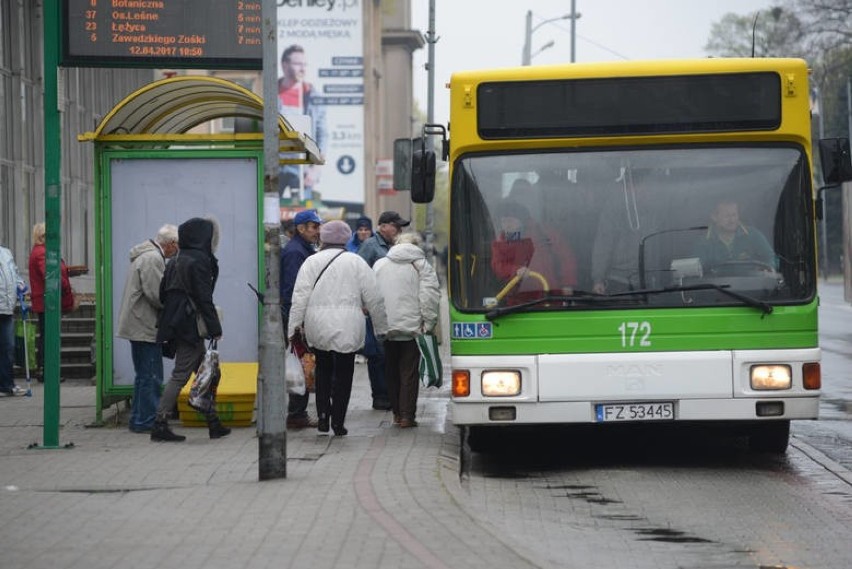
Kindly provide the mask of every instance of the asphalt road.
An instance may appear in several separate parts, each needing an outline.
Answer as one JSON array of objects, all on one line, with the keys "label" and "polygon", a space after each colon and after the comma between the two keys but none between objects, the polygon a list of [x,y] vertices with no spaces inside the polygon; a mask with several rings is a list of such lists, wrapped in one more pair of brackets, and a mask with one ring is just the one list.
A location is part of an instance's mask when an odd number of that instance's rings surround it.
[{"label": "asphalt road", "polygon": [[819,421],[794,422],[790,446],[785,456],[751,454],[745,439],[699,428],[677,429],[644,424],[603,430],[597,426],[541,429],[508,437],[494,453],[473,453],[456,492],[452,483],[444,483],[464,510],[497,540],[536,567],[714,568],[746,567],[847,569],[852,566],[852,457],[852,307],[844,301],[841,283],[821,285],[821,338],[824,399]]},{"label": "asphalt road", "polygon": [[819,421],[793,422],[792,430],[795,440],[806,442],[846,468],[852,470],[852,305],[844,300],[842,281],[834,281],[827,283],[821,282],[819,290],[820,298],[820,345],[822,349],[822,395]]}]

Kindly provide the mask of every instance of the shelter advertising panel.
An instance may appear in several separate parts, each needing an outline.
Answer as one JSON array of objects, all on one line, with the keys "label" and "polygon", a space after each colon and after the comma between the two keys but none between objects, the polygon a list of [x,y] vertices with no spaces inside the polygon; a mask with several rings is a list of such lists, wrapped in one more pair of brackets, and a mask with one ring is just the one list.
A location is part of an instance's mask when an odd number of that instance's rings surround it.
[{"label": "shelter advertising panel", "polygon": [[316,141],[325,159],[325,166],[282,165],[279,181],[282,206],[313,199],[333,202],[362,203],[364,199],[364,97],[363,17],[361,0],[331,0],[320,2],[305,2],[301,0],[278,0],[279,112],[300,129],[304,128]]},{"label": "shelter advertising panel", "polygon": [[[165,222],[177,225],[193,217],[214,217],[219,224],[219,240],[216,254],[219,264],[219,275],[215,286],[214,301],[221,311],[224,334],[218,349],[223,362],[256,362],[258,335],[256,298],[246,286],[246,282],[258,284],[258,235],[256,230],[258,219],[259,157],[253,153],[249,155],[220,156],[214,151],[192,151],[183,154],[147,153],[138,157],[122,153],[111,154],[108,163],[110,232],[108,257],[112,285],[107,295],[112,333],[117,333],[122,296],[134,246],[153,237]],[[129,342],[114,336],[105,341],[112,341],[112,387],[133,386],[134,377],[133,361]],[[164,360],[167,378],[173,365],[173,360]]]}]

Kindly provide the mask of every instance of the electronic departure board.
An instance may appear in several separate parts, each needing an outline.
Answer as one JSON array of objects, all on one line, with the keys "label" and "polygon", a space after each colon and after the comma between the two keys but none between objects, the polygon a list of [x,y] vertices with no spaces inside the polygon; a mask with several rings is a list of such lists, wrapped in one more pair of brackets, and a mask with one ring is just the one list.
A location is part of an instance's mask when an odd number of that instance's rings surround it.
[{"label": "electronic departure board", "polygon": [[62,49],[60,64],[64,66],[91,67],[126,67],[221,69],[262,69],[262,0],[62,0]]}]

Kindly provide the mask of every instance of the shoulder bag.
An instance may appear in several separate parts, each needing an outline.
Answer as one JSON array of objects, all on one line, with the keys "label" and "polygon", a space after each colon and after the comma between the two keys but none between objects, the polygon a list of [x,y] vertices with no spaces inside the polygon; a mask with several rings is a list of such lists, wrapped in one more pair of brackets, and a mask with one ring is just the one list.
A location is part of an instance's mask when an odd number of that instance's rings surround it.
[{"label": "shoulder bag", "polygon": [[322,270],[317,277],[313,285],[312,290],[315,289],[318,282],[324,273],[335,260],[341,255],[347,251],[345,249],[338,252],[327,264]]},{"label": "shoulder bag", "polygon": [[[179,266],[175,266],[175,270],[181,288],[185,293],[189,306],[194,314],[195,315],[197,335],[201,338],[208,338],[209,335],[206,323],[190,293],[185,283]],[[175,263],[180,256],[179,252],[176,258],[175,256]]]},{"label": "shoulder bag", "polygon": [[[300,364],[304,386],[300,388],[297,380],[297,375],[294,370],[291,382],[293,386],[289,391],[301,395],[306,392],[313,392],[315,388],[315,356],[307,343],[303,330],[299,327],[289,340],[287,369],[291,369],[297,360]],[[334,261],[338,257],[346,251],[342,250],[333,257],[322,270],[315,280],[312,290],[315,288],[322,275]]]}]

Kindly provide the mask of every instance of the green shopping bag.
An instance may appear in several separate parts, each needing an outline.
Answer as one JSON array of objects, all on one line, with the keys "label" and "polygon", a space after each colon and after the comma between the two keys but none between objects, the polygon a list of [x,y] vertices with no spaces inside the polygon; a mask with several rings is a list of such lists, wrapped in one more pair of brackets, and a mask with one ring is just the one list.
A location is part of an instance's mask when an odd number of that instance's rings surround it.
[{"label": "green shopping bag", "polygon": [[423,334],[418,336],[416,340],[421,355],[419,367],[419,371],[421,384],[425,387],[441,387],[443,382],[442,379],[442,365],[439,352],[437,337],[433,334]]},{"label": "green shopping bag", "polygon": [[[29,368],[31,372],[35,370],[37,366],[36,350],[35,346],[36,332],[37,325],[35,321],[27,321],[26,328],[26,339],[24,332],[24,322],[21,320],[16,320],[15,325],[15,365],[23,369],[27,360],[29,364]],[[25,359],[25,352],[28,357]],[[26,342],[26,352],[25,349],[25,340]]]}]

